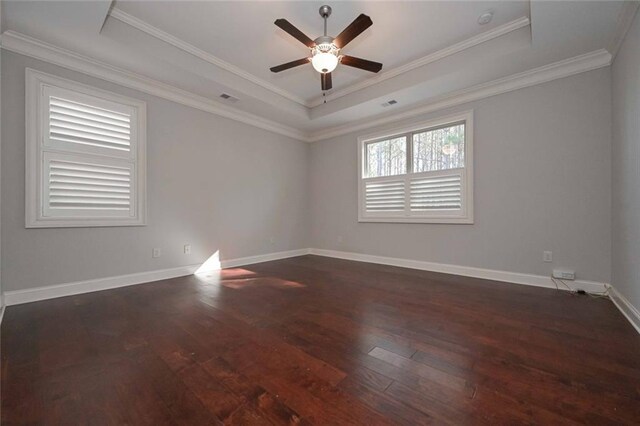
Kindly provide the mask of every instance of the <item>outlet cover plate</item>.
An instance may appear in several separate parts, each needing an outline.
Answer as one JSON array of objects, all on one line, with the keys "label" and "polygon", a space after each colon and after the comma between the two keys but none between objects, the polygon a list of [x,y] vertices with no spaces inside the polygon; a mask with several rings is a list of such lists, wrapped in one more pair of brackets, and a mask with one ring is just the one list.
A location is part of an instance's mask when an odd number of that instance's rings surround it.
[{"label": "outlet cover plate", "polygon": [[575,271],[571,270],[563,269],[554,269],[553,272],[553,277],[557,279],[566,280],[575,280]]}]

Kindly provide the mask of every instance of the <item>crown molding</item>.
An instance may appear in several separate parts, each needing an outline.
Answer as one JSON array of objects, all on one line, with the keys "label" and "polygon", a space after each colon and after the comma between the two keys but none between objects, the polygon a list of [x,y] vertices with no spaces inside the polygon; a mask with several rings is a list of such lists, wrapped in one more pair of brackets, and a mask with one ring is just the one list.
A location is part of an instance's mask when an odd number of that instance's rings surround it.
[{"label": "crown molding", "polygon": [[[415,60],[400,66],[381,73],[355,84],[327,95],[327,100],[333,100],[363,89],[429,64],[491,40],[507,34],[530,25],[530,19],[527,17],[520,18],[474,36]],[[323,104],[324,99],[319,97],[309,103],[308,107],[315,107]]]},{"label": "crown molding", "polygon": [[612,54],[612,61],[614,60],[619,50],[632,23],[640,5],[640,2],[626,0],[623,4],[620,13],[619,13],[615,31],[607,49]]},{"label": "crown molding", "polygon": [[485,98],[611,65],[612,55],[607,51],[602,49],[461,90],[448,95],[435,98],[428,102],[391,115],[329,128],[314,132],[308,132],[221,104],[215,101],[158,81],[58,47],[13,31],[7,31],[1,35],[0,43],[3,49],[31,57],[133,89],[265,130],[306,142],[319,141],[361,130],[376,127]]},{"label": "crown molding", "polygon": [[3,49],[24,55],[107,81],[156,96],[223,117],[302,141],[309,141],[306,133],[292,127],[249,113],[224,105],[212,100],[161,82],[108,64],[13,31],[5,31],[1,37],[1,44]]},{"label": "crown molding", "polygon": [[[312,101],[307,101],[243,70],[156,27],[115,7],[110,11],[110,16],[143,32],[225,70],[235,75],[306,107],[312,108],[320,105],[325,101],[320,96]],[[366,88],[454,54],[530,25],[530,18],[522,17],[482,33],[398,67],[392,69],[328,95],[328,99],[335,99]]]},{"label": "crown molding", "polygon": [[604,67],[609,66],[612,60],[612,55],[603,48],[595,51],[553,63],[492,81],[467,88],[442,97],[438,97],[428,103],[417,106],[395,114],[376,118],[363,122],[335,127],[311,133],[308,139],[312,142],[323,140],[361,130],[376,127],[451,107],[516,90]]},{"label": "crown molding", "polygon": [[258,85],[274,93],[306,107],[310,106],[305,100],[247,72],[223,60],[176,37],[158,28],[115,7],[110,11],[110,16],[147,34],[201,59],[225,70],[254,84]]}]

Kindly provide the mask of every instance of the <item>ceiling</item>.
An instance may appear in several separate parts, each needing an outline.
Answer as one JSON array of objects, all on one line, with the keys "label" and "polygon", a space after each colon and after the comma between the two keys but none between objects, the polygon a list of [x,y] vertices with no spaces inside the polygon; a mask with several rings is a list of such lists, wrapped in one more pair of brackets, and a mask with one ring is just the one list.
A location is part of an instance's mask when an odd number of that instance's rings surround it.
[{"label": "ceiling", "polygon": [[[319,76],[310,65],[277,74],[269,72],[270,66],[309,56],[306,47],[273,24],[276,19],[284,17],[313,39],[322,34],[323,22],[317,11],[326,2],[261,2],[248,4],[244,2],[160,2],[150,7],[149,2],[116,2],[117,8],[251,73],[308,102],[317,98],[320,93]],[[328,33],[334,37],[362,12],[373,18],[375,24],[347,46],[343,51],[350,55],[384,62],[385,69],[391,69],[510,21],[529,15],[529,2],[511,2],[502,4],[494,2],[455,2],[443,3],[415,2],[339,2],[332,5],[333,12],[328,21]],[[338,90],[373,76],[367,72],[344,66],[334,73],[334,88]],[[484,27],[476,23],[479,15],[489,9],[497,10],[493,21]]]},{"label": "ceiling", "polygon": [[[600,49],[610,49],[619,29],[624,2],[523,1],[389,2],[382,1],[333,3],[327,31],[335,36],[361,12],[371,16],[374,24],[345,48],[344,53],[381,62],[385,65],[379,75],[341,65],[333,74],[333,87],[323,104],[318,75],[309,64],[273,75],[268,67],[307,56],[309,49],[272,24],[276,18],[286,18],[313,39],[322,33],[322,21],[317,11],[324,2],[308,1],[267,2],[115,1],[100,0],[83,2],[33,1],[3,1],[2,29],[23,34],[210,99],[232,108],[306,132],[318,132],[334,127],[408,110],[429,101],[475,86]],[[488,25],[478,25],[478,16],[489,9],[494,12],[494,19]],[[237,102],[225,104],[219,97],[222,92],[238,98]],[[380,105],[393,98],[399,103],[386,109]]]}]

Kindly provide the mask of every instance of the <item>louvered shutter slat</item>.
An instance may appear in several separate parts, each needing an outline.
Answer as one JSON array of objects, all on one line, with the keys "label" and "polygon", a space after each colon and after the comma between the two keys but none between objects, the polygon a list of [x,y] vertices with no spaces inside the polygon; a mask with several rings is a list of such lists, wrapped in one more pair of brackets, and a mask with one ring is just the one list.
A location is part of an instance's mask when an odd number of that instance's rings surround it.
[{"label": "louvered shutter slat", "polygon": [[403,211],[405,207],[405,186],[403,181],[389,181],[385,182],[368,182],[365,186],[365,207],[367,212],[376,212]]},{"label": "louvered shutter slat", "polygon": [[130,117],[126,114],[97,107],[74,101],[52,96],[51,99],[51,106],[76,111],[79,113],[96,117],[101,117],[100,120],[109,120],[115,123],[124,123],[121,125],[128,125],[130,122]]},{"label": "louvered shutter slat", "polygon": [[117,134],[129,135],[130,133],[129,125],[114,125],[104,121],[97,122],[92,119],[87,119],[82,116],[56,113],[54,107],[50,111],[50,120],[54,121],[64,121],[89,128],[100,129],[104,129]]},{"label": "louvered shutter slat", "polygon": [[59,129],[58,133],[69,132],[79,133],[82,135],[88,135],[89,139],[94,135],[108,141],[112,140],[116,143],[127,145],[129,144],[129,133],[113,131],[106,127],[99,127],[92,124],[85,124],[78,121],[63,117],[58,118],[52,116],[50,120],[52,129]]},{"label": "louvered shutter slat", "polygon": [[123,167],[90,164],[54,159],[50,159],[49,164],[49,208],[97,209],[124,210],[128,211],[131,207],[131,170]]},{"label": "louvered shutter slat", "polygon": [[54,96],[49,96],[49,138],[53,141],[57,141],[86,146],[92,146],[120,151],[131,151],[131,119],[130,115]]},{"label": "louvered shutter slat", "polygon": [[450,210],[459,210],[462,206],[462,185],[461,176],[457,174],[453,175],[412,179],[410,183],[410,205],[411,211]]}]

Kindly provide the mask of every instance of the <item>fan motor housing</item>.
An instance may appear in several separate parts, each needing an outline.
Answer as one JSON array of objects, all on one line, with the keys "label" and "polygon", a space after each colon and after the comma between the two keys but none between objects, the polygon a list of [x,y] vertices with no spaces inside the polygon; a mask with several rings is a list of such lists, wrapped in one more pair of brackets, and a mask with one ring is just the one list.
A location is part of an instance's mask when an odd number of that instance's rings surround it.
[{"label": "fan motor housing", "polygon": [[318,45],[333,44],[334,40],[334,38],[329,36],[320,36],[314,40],[315,44]]}]

